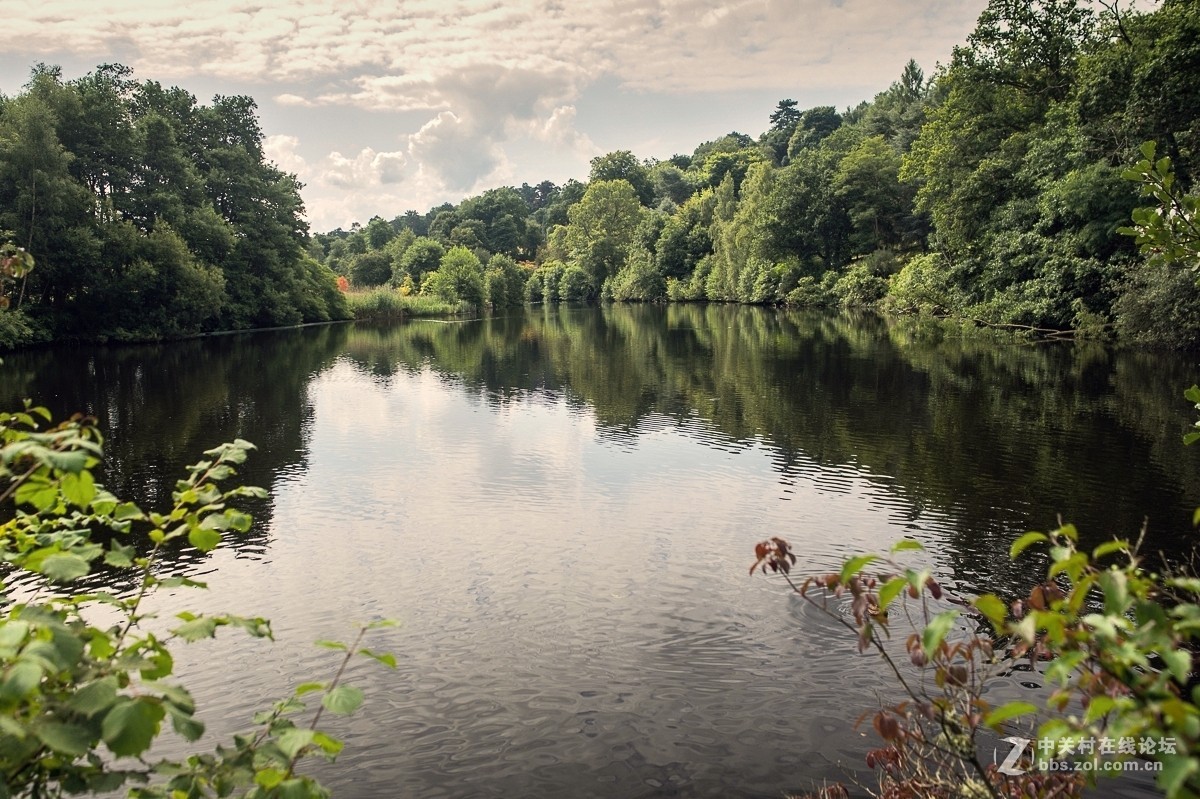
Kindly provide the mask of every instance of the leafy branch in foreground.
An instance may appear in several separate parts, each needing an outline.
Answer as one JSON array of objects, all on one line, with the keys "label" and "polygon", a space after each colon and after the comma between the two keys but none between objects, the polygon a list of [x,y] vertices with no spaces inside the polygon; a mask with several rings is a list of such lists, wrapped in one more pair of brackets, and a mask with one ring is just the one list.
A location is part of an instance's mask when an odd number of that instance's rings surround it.
[{"label": "leafy branch in foreground", "polygon": [[[789,576],[791,551],[781,538],[758,544],[756,566],[782,573],[795,591],[856,634],[861,652],[872,646],[891,668],[906,699],[875,714],[873,726],[886,745],[868,754],[867,764],[879,772],[879,795],[888,797],[1077,796],[1088,779],[1122,772],[1121,763],[1141,758],[1169,798],[1200,796],[1200,686],[1192,684],[1193,656],[1200,634],[1200,578],[1157,574],[1143,567],[1136,542],[1113,540],[1088,551],[1079,548],[1076,528],[1063,524],[1055,532],[1028,532],[1013,543],[1010,554],[1015,559],[1036,547],[1049,557],[1044,579],[1023,598],[1010,603],[986,593],[952,607],[930,572],[899,566],[893,556],[920,544],[902,540],[889,556],[863,555],[846,560],[840,573],[808,578],[797,586]],[[1024,749],[1031,740],[1023,737],[1021,756],[1003,770],[980,759],[981,735],[1013,735],[1013,721],[1039,713],[1038,706],[1023,700],[993,706],[985,699],[991,680],[1016,668],[1022,658],[1043,674],[1050,692],[1032,753]],[[889,641],[894,619],[902,615],[911,630],[903,645],[911,670]],[[844,596],[852,598],[852,621],[841,617],[829,602]]]},{"label": "leafy branch in foreground", "polygon": [[[170,680],[174,669],[173,645],[214,637],[220,627],[235,626],[255,637],[272,637],[269,621],[258,617],[180,612],[172,622],[143,609],[147,598],[160,588],[206,587],[183,574],[164,575],[160,560],[167,546],[190,546],[205,554],[219,545],[225,532],[247,532],[252,519],[234,505],[241,499],[266,497],[262,489],[243,486],[225,487],[254,446],[242,439],[213,448],[176,483],[169,511],[157,513],[120,500],[95,481],[92,472],[102,457],[103,438],[92,419],[79,416],[53,426],[47,410],[27,404],[19,413],[0,413],[0,542],[3,581],[0,590],[0,797],[112,791],[133,782],[133,795],[144,797],[189,797],[243,795],[257,797],[311,797],[328,795],[314,779],[297,773],[297,765],[308,756],[336,757],[343,744],[318,728],[323,713],[352,714],[363,701],[361,690],[342,681],[348,661],[359,654],[394,668],[394,657],[359,647],[365,633],[388,622],[364,625],[353,645],[329,644],[346,652],[332,680],[301,684],[292,695],[255,717],[257,732],[236,736],[232,746],[174,761],[145,760],[165,721],[186,741],[196,741],[204,731],[191,695],[184,686]],[[99,567],[128,574],[133,591],[73,590]],[[295,723],[308,694],[320,694],[321,703],[308,726]]]},{"label": "leafy branch in foreground", "polygon": [[1132,213],[1133,225],[1118,229],[1120,233],[1133,237],[1141,250],[1152,258],[1170,264],[1189,264],[1193,270],[1200,268],[1200,197],[1183,192],[1168,157],[1156,158],[1156,143],[1146,141],[1140,148],[1142,159],[1123,173],[1123,177],[1141,184],[1140,193],[1142,197],[1152,198],[1156,205],[1136,208]]}]

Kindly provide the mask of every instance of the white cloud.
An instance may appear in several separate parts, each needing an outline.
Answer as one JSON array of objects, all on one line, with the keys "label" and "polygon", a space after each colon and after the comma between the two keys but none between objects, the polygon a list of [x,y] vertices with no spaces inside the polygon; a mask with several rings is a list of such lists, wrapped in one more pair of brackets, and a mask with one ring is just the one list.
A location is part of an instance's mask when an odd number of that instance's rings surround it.
[{"label": "white cloud", "polygon": [[[314,225],[371,201],[369,214],[439,202],[515,176],[514,153],[524,152],[519,179],[539,179],[551,165],[583,164],[598,151],[595,130],[581,130],[577,112],[589,86],[662,98],[664,104],[698,102],[713,92],[772,91],[797,98],[816,87],[854,89],[847,102],[868,98],[895,79],[910,56],[929,69],[965,37],[986,0],[612,0],[598,4],[561,0],[405,0],[395,3],[337,0],[191,0],[189,4],[139,0],[0,0],[7,58],[120,60],[135,68],[138,76],[186,85],[200,79],[272,98],[292,127],[267,145],[279,166],[300,175]],[[380,123],[375,139],[358,139],[342,156],[332,141],[319,147],[310,143],[318,131],[334,130],[339,109],[360,109],[389,121],[407,113],[404,123]]]},{"label": "white cloud", "polygon": [[194,0],[186,6],[138,0],[0,0],[0,13],[6,20],[6,50],[34,54],[68,51],[82,56],[103,55],[115,38],[124,41],[134,54],[131,65],[146,73],[167,76],[207,75],[261,82],[332,81],[338,88],[307,97],[310,101],[359,103],[376,108],[382,99],[407,108],[437,105],[437,88],[462,70],[498,68],[553,76],[614,75],[631,88],[691,92],[835,80],[874,83],[895,78],[893,66],[912,56],[927,62],[948,55],[947,41],[959,41],[983,5],[983,0],[841,0],[740,0],[716,4],[708,0],[626,0],[565,6],[552,0],[375,3],[326,0],[275,2],[268,0]]}]

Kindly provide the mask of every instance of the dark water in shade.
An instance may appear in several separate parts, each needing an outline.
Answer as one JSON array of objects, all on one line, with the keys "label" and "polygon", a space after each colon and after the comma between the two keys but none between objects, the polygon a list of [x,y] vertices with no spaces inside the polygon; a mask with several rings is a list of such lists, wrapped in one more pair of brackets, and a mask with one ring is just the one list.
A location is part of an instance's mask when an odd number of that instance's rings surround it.
[{"label": "dark water in shade", "polygon": [[[623,307],[534,310],[471,322],[418,322],[386,328],[342,326],[223,337],[155,346],[44,350],[7,356],[0,370],[0,402],[30,395],[60,415],[82,409],[99,417],[108,433],[105,481],[115,492],[153,505],[167,497],[182,466],[218,442],[242,436],[259,445],[243,476],[271,490],[252,532],[203,560],[177,552],[170,567],[199,573],[212,590],[159,597],[163,613],[189,608],[268,616],[275,623],[275,644],[230,634],[179,650],[178,671],[195,694],[213,739],[248,727],[251,714],[301,681],[331,677],[336,657],[311,641],[352,636],[355,622],[388,616],[401,625],[375,634],[368,646],[397,654],[396,672],[355,663],[349,677],[368,692],[363,712],[328,724],[348,745],[339,762],[319,772],[338,797],[776,797],[857,768],[872,740],[853,723],[891,694],[877,659],[858,656],[846,632],[770,579],[746,576],[756,540],[783,534],[801,554],[801,571],[829,571],[845,557],[911,535],[930,547],[926,560],[945,581],[966,590],[1018,591],[1033,579],[1035,565],[1008,563],[1007,544],[1019,533],[1073,519],[1089,543],[1136,532],[1148,518],[1150,549],[1176,555],[1190,547],[1190,510],[1200,502],[1200,453],[1178,443],[1194,416],[1181,391],[1200,377],[1195,359],[1079,347],[969,343],[911,323],[715,306]],[[997,693],[1023,691],[1015,674]]]}]

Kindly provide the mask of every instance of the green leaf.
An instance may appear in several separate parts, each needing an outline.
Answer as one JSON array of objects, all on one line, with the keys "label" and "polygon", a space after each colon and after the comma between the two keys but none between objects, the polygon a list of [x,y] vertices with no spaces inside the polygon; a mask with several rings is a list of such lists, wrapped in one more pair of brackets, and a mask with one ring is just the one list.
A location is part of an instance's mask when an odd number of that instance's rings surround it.
[{"label": "green leaf", "polygon": [[971,604],[985,616],[998,633],[1002,633],[1008,610],[1004,602],[994,595],[990,594],[985,594],[976,598]]},{"label": "green leaf", "polygon": [[1098,560],[1103,557],[1118,552],[1129,552],[1129,543],[1122,540],[1114,540],[1098,545],[1093,551],[1092,556],[1093,560]]},{"label": "green leaf", "polygon": [[322,703],[327,710],[340,715],[349,715],[359,708],[363,701],[363,692],[356,687],[348,685],[339,685],[322,697]]},{"label": "green leaf", "polygon": [[1186,791],[1188,779],[1200,769],[1200,764],[1195,759],[1183,754],[1167,755],[1158,755],[1158,761],[1162,763],[1162,770],[1157,774],[1156,781],[1170,799],[1191,795]]},{"label": "green leaf", "polygon": [[75,693],[68,702],[68,707],[80,714],[89,718],[111,707],[117,701],[118,687],[118,679],[114,676],[108,676],[87,684]]},{"label": "green leaf", "polygon": [[326,684],[322,682],[306,682],[297,686],[294,692],[296,696],[301,696],[315,691],[324,690],[326,686]]},{"label": "green leaf", "polygon": [[132,566],[136,551],[133,546],[124,546],[115,541],[110,543],[110,549],[104,554],[104,561],[106,565],[118,568],[126,568]]},{"label": "green leaf", "polygon": [[1116,570],[1109,570],[1099,574],[1098,581],[1103,593],[1105,612],[1111,615],[1121,615],[1127,610],[1129,603],[1128,582],[1124,572]]},{"label": "green leaf", "polygon": [[214,637],[218,622],[216,618],[202,616],[187,621],[178,627],[174,628],[171,632],[189,642],[210,638]]},{"label": "green leaf", "polygon": [[0,622],[0,649],[16,650],[24,641],[25,637],[30,631],[29,622],[13,619]]},{"label": "green leaf", "polygon": [[171,719],[173,730],[187,741],[196,741],[203,735],[205,727],[203,723],[194,717],[191,712],[172,703],[166,703],[165,708]]},{"label": "green leaf", "polygon": [[1018,538],[1010,547],[1010,559],[1015,559],[1030,546],[1036,543],[1047,541],[1048,537],[1044,533],[1036,532],[1028,532]]},{"label": "green leaf", "polygon": [[375,620],[365,625],[365,629],[370,630],[385,628],[394,628],[399,626],[399,623],[396,619],[384,618]]},{"label": "green leaf", "polygon": [[1089,701],[1084,720],[1084,724],[1090,724],[1095,722],[1102,718],[1116,707],[1116,702],[1112,697],[1102,695],[1093,697]]},{"label": "green leaf", "polygon": [[1002,723],[1017,717],[1038,712],[1037,706],[1023,701],[1013,701],[1005,704],[997,708],[987,715],[983,724],[997,731]]},{"label": "green leaf", "polygon": [[321,647],[325,648],[345,651],[349,648],[344,643],[336,641],[322,639],[315,642],[315,645]]},{"label": "green leaf", "polygon": [[844,563],[841,573],[841,581],[846,584],[863,569],[867,565],[875,561],[879,560],[879,556],[871,554],[851,558]]},{"label": "green leaf", "polygon": [[66,473],[61,480],[61,490],[67,501],[79,507],[84,508],[88,506],[96,496],[96,488],[94,479],[89,471],[81,471],[77,474]]},{"label": "green leaf", "polygon": [[948,610],[933,617],[922,632],[922,642],[924,650],[931,659],[943,642],[945,637],[960,614],[955,610]]},{"label": "green leaf", "polygon": [[312,743],[314,735],[313,730],[292,727],[286,730],[278,736],[276,743],[288,759],[295,758],[302,749]]},{"label": "green leaf", "polygon": [[45,558],[40,565],[39,571],[52,581],[59,582],[69,582],[86,575],[90,572],[90,566],[88,562],[78,555],[68,552],[51,555]]},{"label": "green leaf", "polygon": [[42,668],[36,663],[25,660],[19,660],[8,671],[0,685],[0,701],[8,701],[22,699],[34,691],[40,684],[43,672]]},{"label": "green leaf", "polygon": [[1189,652],[1182,650],[1168,650],[1162,652],[1161,656],[1163,660],[1167,665],[1172,676],[1179,684],[1186,684],[1191,671],[1192,658]]},{"label": "green leaf", "polygon": [[292,778],[282,782],[277,786],[273,795],[279,799],[321,799],[325,794],[312,786],[309,780],[302,778]]},{"label": "green leaf", "polygon": [[219,544],[221,540],[221,533],[217,530],[201,527],[192,527],[188,533],[188,539],[191,544],[202,552],[208,552],[216,548]]},{"label": "green leaf", "polygon": [[53,721],[45,721],[35,725],[33,731],[36,737],[44,744],[57,752],[75,757],[80,757],[85,755],[92,749],[93,742],[91,733],[85,728],[78,725]]},{"label": "green leaf", "polygon": [[20,485],[14,495],[14,500],[18,505],[23,504],[31,505],[40,512],[44,512],[54,507],[58,500],[59,494],[55,486],[43,479],[33,477]]},{"label": "green leaf", "polygon": [[343,742],[324,733],[316,732],[313,738],[313,742],[322,749],[325,754],[331,758],[340,753],[344,747]]},{"label": "green leaf", "polygon": [[922,551],[925,549],[921,543],[912,539],[901,539],[892,545],[890,552],[893,555],[901,552],[917,550]]},{"label": "green leaf", "polygon": [[[362,647],[357,653],[377,661],[393,669],[397,667],[397,661],[394,655],[390,653],[378,653]],[[881,607],[887,607],[882,604],[882,590],[881,593]]]},{"label": "green leaf", "polygon": [[889,580],[880,588],[878,593],[880,610],[886,610],[895,599],[906,587],[909,581],[904,577],[894,577]]},{"label": "green leaf", "polygon": [[270,766],[257,771],[254,778],[255,783],[268,790],[274,788],[280,784],[286,776],[286,773]]},{"label": "green leaf", "polygon": [[1167,585],[1176,588],[1187,591],[1194,594],[1200,594],[1200,578],[1191,577],[1189,578],[1171,578],[1166,581]]},{"label": "green leaf", "polygon": [[114,511],[113,516],[116,521],[126,521],[139,520],[144,518],[144,514],[140,508],[135,504],[131,502],[126,502],[118,505]]},{"label": "green leaf", "polygon": [[102,738],[112,752],[119,756],[135,756],[147,750],[159,732],[165,712],[161,702],[147,697],[141,697],[120,702],[105,715],[101,729]]}]

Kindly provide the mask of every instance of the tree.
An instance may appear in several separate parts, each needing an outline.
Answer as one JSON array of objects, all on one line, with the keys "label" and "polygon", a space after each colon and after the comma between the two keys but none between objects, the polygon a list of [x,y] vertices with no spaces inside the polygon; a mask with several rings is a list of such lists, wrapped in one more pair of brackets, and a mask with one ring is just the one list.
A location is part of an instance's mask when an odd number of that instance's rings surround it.
[{"label": "tree", "polygon": [[457,246],[450,249],[442,258],[438,269],[426,276],[421,285],[423,293],[433,294],[448,302],[464,302],[473,306],[481,306],[486,298],[484,270],[479,258],[466,247]]},{"label": "tree", "polygon": [[368,223],[365,233],[368,247],[372,250],[382,250],[396,234],[396,233],[390,224],[379,216],[374,216]]},{"label": "tree", "polygon": [[629,151],[616,151],[602,156],[597,156],[591,160],[590,183],[621,180],[628,182],[632,187],[641,204],[645,206],[653,205],[654,193],[647,167]]},{"label": "tree", "polygon": [[371,251],[360,255],[354,256],[348,271],[353,282],[356,286],[373,287],[385,284],[392,278],[392,262],[385,253],[378,251]]},{"label": "tree", "polygon": [[904,220],[911,212],[912,192],[898,181],[902,157],[879,136],[873,136],[862,141],[840,161],[834,178],[836,195],[846,203],[846,209],[853,228],[850,245],[854,254],[865,254],[873,250],[901,245]]},{"label": "tree", "polygon": [[402,274],[409,276],[416,285],[420,285],[427,274],[437,269],[445,252],[441,244],[432,238],[422,237],[417,237],[405,251],[399,262],[399,269]]},{"label": "tree", "polygon": [[794,160],[802,150],[814,148],[842,125],[842,118],[832,106],[819,106],[807,110],[801,113],[794,127],[794,131],[787,145],[787,160]]},{"label": "tree", "polygon": [[608,277],[617,273],[623,265],[643,214],[643,209],[632,185],[624,180],[600,181],[590,183],[581,201],[569,209],[570,222],[566,232],[566,243],[574,263],[581,267],[590,280],[592,289],[597,291]]},{"label": "tree", "polygon": [[502,254],[494,256],[488,263],[486,274],[486,293],[488,301],[494,308],[501,308],[520,305],[524,301],[525,286],[528,275],[511,257]]},{"label": "tree", "polygon": [[797,109],[798,101],[791,99],[780,100],[770,117],[770,127],[763,135],[761,142],[776,165],[784,163],[788,154],[788,145],[797,126],[801,122],[802,114]]}]

